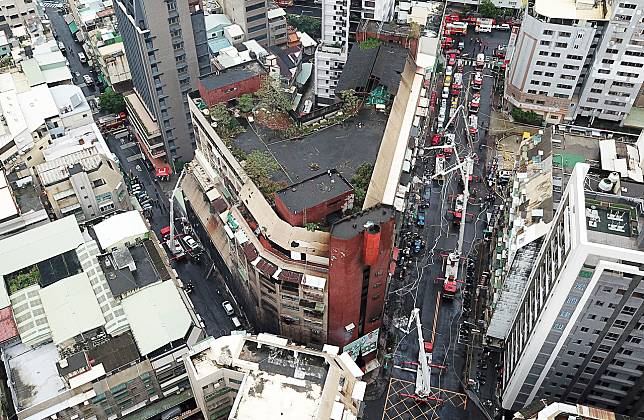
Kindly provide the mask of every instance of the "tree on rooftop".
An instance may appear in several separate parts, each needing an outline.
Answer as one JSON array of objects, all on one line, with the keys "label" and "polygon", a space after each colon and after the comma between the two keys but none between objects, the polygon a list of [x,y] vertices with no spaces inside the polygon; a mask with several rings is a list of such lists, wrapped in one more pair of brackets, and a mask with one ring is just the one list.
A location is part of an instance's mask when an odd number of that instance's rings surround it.
[{"label": "tree on rooftop", "polygon": [[262,81],[259,90],[255,94],[259,101],[259,106],[266,109],[271,112],[285,112],[289,110],[292,105],[290,100],[287,96],[281,89],[274,86],[269,76],[262,79]]},{"label": "tree on rooftop", "polygon": [[246,156],[246,159],[244,165],[244,169],[263,194],[268,195],[278,189],[279,185],[269,177],[280,168],[279,165],[272,155],[267,152],[265,152],[254,150]]},{"label": "tree on rooftop", "polygon": [[411,22],[410,25],[409,34],[409,38],[419,39],[421,34],[421,27],[418,23],[414,22]]},{"label": "tree on rooftop", "polygon": [[376,38],[367,38],[366,40],[360,43],[359,44],[359,48],[365,50],[372,49],[378,47],[382,42],[382,41]]},{"label": "tree on rooftop", "polygon": [[310,16],[299,15],[291,14],[287,14],[287,23],[295,28],[299,31],[304,32],[315,38],[320,36],[321,24],[321,20]]},{"label": "tree on rooftop", "polygon": [[342,101],[343,105],[343,112],[348,113],[353,112],[359,104],[359,99],[354,90],[350,89],[351,90],[344,90],[339,92],[338,95]]},{"label": "tree on rooftop", "polygon": [[501,14],[501,9],[494,4],[491,0],[481,0],[479,7],[479,11],[482,16],[486,18],[498,18]]},{"label": "tree on rooftop", "polygon": [[374,167],[372,164],[365,162],[359,166],[356,170],[355,174],[351,177],[351,184],[353,185],[355,193],[354,204],[354,208],[359,210],[362,208],[366,195]]},{"label": "tree on rooftop", "polygon": [[243,113],[248,113],[252,111],[254,106],[254,102],[253,98],[251,94],[242,94],[238,99],[238,104],[239,110]]},{"label": "tree on rooftop", "polygon": [[105,92],[101,94],[99,100],[101,109],[105,110],[111,113],[119,113],[125,111],[125,102],[122,94],[116,92],[112,89],[108,88]]},{"label": "tree on rooftop", "polygon": [[210,114],[212,119],[217,122],[216,132],[221,136],[224,141],[230,140],[236,137],[240,133],[244,132],[244,128],[239,123],[236,118],[233,117],[224,103],[219,103],[210,108]]}]

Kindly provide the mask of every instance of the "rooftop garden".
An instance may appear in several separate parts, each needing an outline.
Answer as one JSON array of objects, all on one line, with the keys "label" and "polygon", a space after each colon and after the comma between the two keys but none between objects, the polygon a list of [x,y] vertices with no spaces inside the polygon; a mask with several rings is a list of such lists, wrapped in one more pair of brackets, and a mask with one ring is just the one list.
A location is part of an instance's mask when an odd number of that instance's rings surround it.
[{"label": "rooftop garden", "polygon": [[9,295],[14,294],[20,290],[39,283],[41,276],[40,272],[37,266],[33,264],[33,266],[20,270],[5,276],[5,280],[9,290]]}]

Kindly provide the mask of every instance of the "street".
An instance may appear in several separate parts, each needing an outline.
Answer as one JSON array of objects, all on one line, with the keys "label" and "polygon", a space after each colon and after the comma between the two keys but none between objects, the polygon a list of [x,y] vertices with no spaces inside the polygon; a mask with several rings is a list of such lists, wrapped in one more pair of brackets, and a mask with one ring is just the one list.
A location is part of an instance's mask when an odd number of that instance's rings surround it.
[{"label": "street", "polygon": [[[474,272],[481,247],[487,212],[491,206],[487,198],[488,193],[485,178],[488,148],[478,146],[485,143],[491,109],[494,78],[492,66],[485,64],[478,117],[478,132],[468,141],[466,120],[458,112],[452,127],[446,130],[455,134],[456,151],[461,159],[472,154],[476,155],[467,210],[456,296],[452,299],[442,296],[445,256],[457,248],[459,228],[454,222],[454,200],[463,190],[459,169],[446,174],[443,181],[429,179],[434,173],[435,154],[443,151],[427,149],[434,134],[440,130],[434,120],[429,122],[431,129],[426,133],[424,157],[418,158],[414,173],[419,181],[409,196],[407,221],[400,236],[417,234],[425,242],[425,246],[415,259],[413,255],[407,257],[408,267],[405,273],[392,281],[388,303],[396,336],[391,363],[391,380],[382,399],[368,403],[366,411],[369,419],[412,419],[417,418],[466,419],[483,419],[487,417],[479,407],[490,404],[486,400],[493,398],[497,378],[493,362],[485,364],[480,374],[476,373],[476,362],[468,363],[468,372],[474,372],[474,383],[466,384],[469,376],[465,378],[467,346],[473,346],[476,354],[480,353],[470,328],[477,325],[475,319],[466,319],[471,310],[470,298],[473,292],[465,281],[465,267],[469,260]],[[466,109],[473,93],[470,87],[475,71],[473,60],[480,51],[490,56],[497,45],[506,44],[509,37],[509,32],[495,31],[489,34],[470,33],[462,38],[465,43],[464,54],[463,87],[458,100]],[[406,395],[415,394],[416,368],[408,363],[418,361],[418,340],[415,325],[407,332],[407,321],[414,307],[419,308],[424,341],[433,343],[430,387],[434,402],[416,402]],[[415,216],[424,202],[425,226],[419,228]],[[455,157],[447,158],[446,170],[454,168],[459,165]],[[440,99],[443,88],[443,77],[439,77],[435,89]],[[466,394],[466,389],[477,390],[484,397],[479,400],[473,391]],[[379,417],[378,412],[384,409],[384,415]],[[450,103],[452,98],[450,93],[446,103]],[[401,252],[406,244],[400,244]]]},{"label": "street", "polygon": [[[91,72],[91,68],[87,65],[80,62],[78,53],[83,51],[81,45],[76,41],[64,20],[63,15],[53,8],[46,8],[46,13],[56,34],[56,39],[64,44],[66,50],[65,54],[69,65],[68,65],[73,77],[73,83],[81,88],[89,102],[91,97],[98,97],[100,93],[96,79],[96,75]],[[83,80],[83,75],[89,75],[95,82],[94,86],[87,86]]]},{"label": "street", "polygon": [[[229,334],[233,326],[230,318],[225,312],[222,306],[223,301],[232,299],[227,297],[223,281],[206,252],[198,263],[190,258],[171,262],[183,284],[192,283],[193,289],[189,295],[195,307],[196,313],[200,315],[205,324],[207,333],[215,337]],[[133,156],[139,155],[138,146],[127,141],[127,132],[125,132],[116,135],[106,134],[105,137],[110,149],[118,157],[125,179],[131,173],[146,191],[149,197],[159,199],[159,204],[152,207],[149,222],[157,237],[161,238],[160,230],[169,224],[169,192],[174,186],[174,179],[167,183],[154,182],[152,175],[142,160],[127,159],[133,155],[132,148],[137,152]]]}]

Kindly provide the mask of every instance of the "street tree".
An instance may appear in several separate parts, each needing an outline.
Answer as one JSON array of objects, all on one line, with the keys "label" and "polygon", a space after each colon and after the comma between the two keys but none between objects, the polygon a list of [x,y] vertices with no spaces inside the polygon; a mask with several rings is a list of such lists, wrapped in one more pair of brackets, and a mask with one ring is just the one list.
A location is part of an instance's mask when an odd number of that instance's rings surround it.
[{"label": "street tree", "polygon": [[125,101],[122,94],[116,92],[109,87],[105,92],[100,95],[99,101],[101,109],[105,110],[110,113],[119,113],[125,111]]},{"label": "street tree", "polygon": [[481,0],[479,7],[479,11],[482,16],[486,18],[498,18],[501,14],[502,10],[498,7],[490,0]]},{"label": "street tree", "polygon": [[254,102],[253,98],[251,94],[244,94],[239,97],[238,101],[238,105],[239,109],[242,113],[248,113],[252,111],[254,106]]}]

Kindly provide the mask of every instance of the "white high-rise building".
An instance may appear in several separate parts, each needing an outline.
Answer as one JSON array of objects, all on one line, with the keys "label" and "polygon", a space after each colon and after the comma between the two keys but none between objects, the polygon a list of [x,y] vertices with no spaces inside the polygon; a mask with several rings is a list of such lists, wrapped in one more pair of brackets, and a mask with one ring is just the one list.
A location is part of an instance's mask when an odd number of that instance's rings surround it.
[{"label": "white high-rise building", "polygon": [[362,19],[376,20],[382,22],[389,22],[393,19],[395,7],[395,0],[362,0]]},{"label": "white high-rise building", "polygon": [[537,0],[525,15],[518,34],[508,50],[511,60],[506,77],[505,98],[512,106],[541,114],[547,123],[557,123],[574,120],[578,117],[599,118],[612,121],[621,122],[628,116],[644,80],[644,0]]},{"label": "white high-rise building", "polygon": [[319,105],[328,105],[334,102],[335,95],[335,88],[343,67],[347,60],[348,52],[349,19],[350,5],[350,0],[322,0],[322,24],[321,29],[322,39],[315,54],[315,94]]},{"label": "white high-rise building", "polygon": [[579,162],[572,173],[534,264],[505,340],[502,406],[507,409],[517,410],[539,399],[593,405],[637,418],[643,416],[642,384],[644,380],[644,280],[644,199],[644,186],[639,155],[644,145],[644,135],[634,145],[620,145],[613,140],[599,141],[601,168],[590,171],[591,165]]}]

